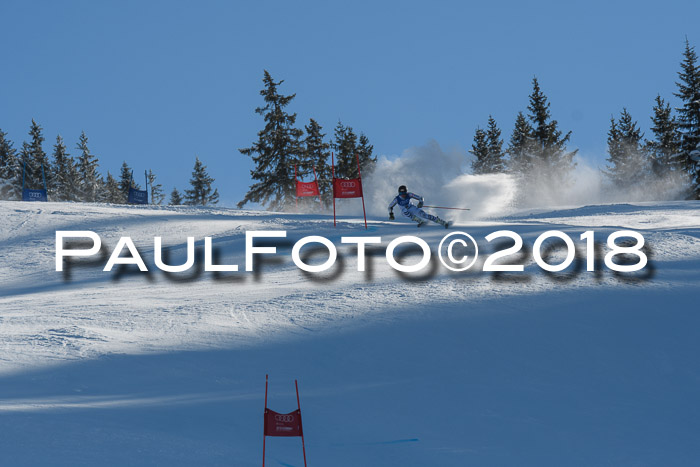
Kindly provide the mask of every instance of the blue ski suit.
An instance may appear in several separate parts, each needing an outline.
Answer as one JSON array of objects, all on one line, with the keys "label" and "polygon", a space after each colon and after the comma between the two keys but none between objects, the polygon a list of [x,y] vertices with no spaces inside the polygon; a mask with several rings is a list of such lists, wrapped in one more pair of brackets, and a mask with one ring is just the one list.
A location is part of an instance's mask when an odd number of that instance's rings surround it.
[{"label": "blue ski suit", "polygon": [[420,218],[433,221],[434,222],[440,222],[439,218],[425,212],[417,206],[411,203],[411,199],[415,199],[419,201],[419,206],[422,206],[423,202],[423,197],[409,191],[404,199],[401,195],[397,195],[388,206],[389,212],[393,212],[393,207],[397,205],[399,206],[404,216],[416,221],[420,222]]}]

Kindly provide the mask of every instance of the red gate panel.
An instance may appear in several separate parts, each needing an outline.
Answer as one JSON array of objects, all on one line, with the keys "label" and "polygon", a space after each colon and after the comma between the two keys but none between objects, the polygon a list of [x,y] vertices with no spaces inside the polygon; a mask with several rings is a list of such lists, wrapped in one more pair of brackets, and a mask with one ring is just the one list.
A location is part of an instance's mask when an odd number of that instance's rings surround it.
[{"label": "red gate panel", "polygon": [[334,190],[334,198],[352,198],[363,197],[362,183],[360,178],[354,179],[343,179],[333,178]]},{"label": "red gate panel", "polygon": [[310,182],[304,182],[297,180],[296,185],[296,197],[320,196],[320,192],[316,181]]},{"label": "red gate panel", "polygon": [[287,414],[283,414],[275,412],[269,409],[265,409],[264,426],[264,431],[266,436],[289,437],[302,436],[301,414],[299,409]]}]

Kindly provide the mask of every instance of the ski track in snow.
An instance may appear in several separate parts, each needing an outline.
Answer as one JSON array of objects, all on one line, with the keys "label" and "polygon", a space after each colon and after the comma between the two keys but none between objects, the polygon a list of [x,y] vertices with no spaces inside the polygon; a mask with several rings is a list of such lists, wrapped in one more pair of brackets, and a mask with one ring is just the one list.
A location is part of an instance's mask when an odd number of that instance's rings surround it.
[{"label": "ski track in snow", "polygon": [[[327,216],[285,214],[218,208],[163,207],[133,207],[90,204],[1,202],[0,321],[1,372],[112,353],[138,353],[185,349],[241,347],[318,332],[331,332],[380,320],[398,320],[409,314],[439,313],[439,305],[458,304],[468,313],[470,303],[502,297],[575,289],[641,287],[638,283],[622,282],[607,270],[599,279],[586,272],[571,280],[556,281],[544,276],[530,257],[526,264],[526,280],[498,281],[485,273],[449,274],[443,267],[431,280],[410,282],[400,279],[381,255],[372,259],[371,274],[356,272],[355,250],[339,243],[341,235],[366,235],[357,219],[342,219],[335,230]],[[570,209],[530,211],[505,217],[455,226],[451,231],[464,230],[478,238],[481,248],[489,247],[482,237],[495,230],[508,229],[521,233],[527,246],[544,230],[558,229],[567,232],[580,245],[578,237],[584,230],[595,230],[601,243],[607,233],[624,228],[640,230],[653,252],[653,262],[658,274],[643,287],[671,288],[680,284],[698,284],[697,262],[700,258],[700,204],[694,202],[590,206]],[[216,281],[208,272],[193,281],[180,282],[167,278],[160,272],[127,274],[116,280],[115,274],[102,272],[103,263],[75,267],[68,281],[55,269],[55,230],[93,230],[99,234],[110,253],[120,236],[131,236],[150,268],[153,264],[153,236],[162,236],[164,244],[172,249],[172,265],[184,262],[186,236],[193,236],[200,247],[204,236],[211,236],[222,252],[221,262],[239,264],[239,271]],[[289,241],[308,235],[323,235],[334,241],[344,259],[341,273],[327,281],[311,280],[292,264],[289,245],[278,248],[282,264],[264,264],[258,277],[244,271],[244,239],[246,230],[287,230]],[[419,232],[409,223],[370,220],[370,235],[382,235],[384,245],[398,235],[420,235],[434,248],[447,231],[432,226]],[[563,260],[563,252],[557,252],[551,261]]]}]

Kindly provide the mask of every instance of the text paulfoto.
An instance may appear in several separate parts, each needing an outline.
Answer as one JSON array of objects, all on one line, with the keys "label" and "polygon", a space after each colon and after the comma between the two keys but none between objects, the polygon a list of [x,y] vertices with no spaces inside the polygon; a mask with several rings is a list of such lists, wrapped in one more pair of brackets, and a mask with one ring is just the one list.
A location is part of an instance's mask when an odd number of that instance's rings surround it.
[{"label": "text paulfoto", "polygon": [[[565,270],[577,259],[585,256],[587,272],[597,269],[595,231],[586,231],[579,236],[584,251],[582,256],[570,236],[563,232],[554,230],[542,233],[534,242],[532,253],[534,261],[543,271],[556,272]],[[616,231],[607,236],[608,251],[604,258],[604,265],[614,272],[636,272],[646,267],[648,259],[644,251],[644,237],[636,231]],[[431,246],[422,238],[415,236],[401,236],[391,240],[385,248],[386,262],[395,270],[402,273],[418,273],[428,266],[432,258]],[[301,270],[310,273],[323,272],[333,267],[338,257],[336,245],[330,240],[322,236],[305,236],[294,243],[291,253],[292,262]],[[437,255],[442,265],[452,271],[466,271],[476,264],[480,249],[475,239],[468,233],[456,231],[444,236],[438,244]],[[64,271],[64,261],[71,258],[97,256],[102,248],[102,240],[97,233],[90,231],[56,231],[56,271]],[[488,243],[500,238],[512,242],[512,246],[496,249],[479,264],[481,270],[487,272],[523,272],[522,255],[517,255],[523,247],[522,237],[514,231],[500,230],[483,237]],[[255,246],[255,239],[279,239],[287,237],[287,231],[246,231],[245,236],[245,272],[254,272],[256,255],[278,255],[277,246]],[[116,265],[136,265],[141,272],[147,272],[148,268],[130,236],[120,238],[102,270],[109,273]],[[185,263],[177,265],[166,264],[163,258],[162,237],[153,237],[153,262],[156,268],[167,273],[179,273],[188,271],[196,264],[195,237],[187,237],[187,253]],[[341,243],[355,246],[357,250],[357,271],[365,272],[366,245],[380,245],[383,239],[378,236],[341,236]],[[238,264],[214,264],[211,237],[204,237],[204,272],[238,272]],[[307,264],[300,253],[302,248],[308,245],[327,250],[327,260],[320,264]],[[397,258],[396,250],[401,247],[409,247],[418,250],[420,259],[413,264],[402,264]],[[553,241],[558,249],[565,249],[565,259],[557,264],[550,263],[549,254],[554,250]],[[89,248],[69,248],[66,239],[82,243],[88,242]],[[622,244],[616,243],[619,238],[633,239]],[[617,255],[627,261],[613,261]],[[122,256],[126,249],[128,255]],[[637,258],[630,262],[628,258]]]}]

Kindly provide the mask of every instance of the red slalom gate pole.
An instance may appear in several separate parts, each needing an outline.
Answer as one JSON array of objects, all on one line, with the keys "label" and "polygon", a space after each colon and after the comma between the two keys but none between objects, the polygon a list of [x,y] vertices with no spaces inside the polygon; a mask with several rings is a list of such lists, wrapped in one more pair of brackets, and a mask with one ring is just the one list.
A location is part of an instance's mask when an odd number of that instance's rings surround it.
[{"label": "red slalom gate pole", "polygon": [[297,177],[297,164],[295,164],[294,167],[295,187],[295,207],[297,210],[298,212],[298,195],[296,194],[296,190],[298,182]]},{"label": "red slalom gate pole", "polygon": [[[303,422],[302,424],[302,429],[301,436],[303,453],[304,463],[305,467],[307,467],[307,464],[305,450],[304,436],[303,429]],[[298,384],[296,379],[295,381],[295,385],[297,398],[299,414],[299,415],[301,419],[301,414],[299,397]]]},{"label": "red slalom gate pole", "polygon": [[360,184],[362,191],[362,196],[363,212],[366,231],[368,229],[367,224],[365,207],[364,196],[364,190],[362,186],[362,181],[361,176],[359,158],[359,156],[356,152],[356,157],[358,169],[358,176],[360,183]]},{"label": "red slalom gate pole", "polygon": [[323,204],[321,199],[320,188],[315,170],[315,166],[312,167],[312,168],[316,185],[317,189],[319,192],[319,201],[321,208],[323,208]]},{"label": "red slalom gate pole", "polygon": [[[268,385],[268,376],[266,373],[265,394],[265,415],[266,417],[267,405]],[[265,448],[266,436],[265,429],[264,427],[263,446],[263,454],[262,467],[266,466],[265,465]]]},{"label": "red slalom gate pole", "polygon": [[336,217],[335,186],[335,181],[334,160],[334,154],[332,151],[332,191],[333,203],[334,223],[334,227],[336,227]]}]

